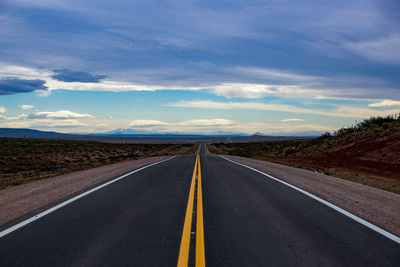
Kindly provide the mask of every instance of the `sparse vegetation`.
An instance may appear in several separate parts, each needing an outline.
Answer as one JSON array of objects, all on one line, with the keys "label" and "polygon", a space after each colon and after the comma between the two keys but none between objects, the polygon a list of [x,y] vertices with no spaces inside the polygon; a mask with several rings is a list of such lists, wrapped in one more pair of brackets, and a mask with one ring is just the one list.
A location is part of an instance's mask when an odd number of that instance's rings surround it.
[{"label": "sparse vegetation", "polygon": [[90,141],[53,140],[35,139],[4,138],[0,138],[0,188],[25,183],[34,180],[56,176],[67,173],[114,163],[123,161],[132,160],[153,156],[170,155],[190,153],[193,149],[194,145],[190,144],[175,145],[169,144],[114,144]]},{"label": "sparse vegetation", "polygon": [[317,138],[304,140],[271,142],[249,143],[213,144],[209,146],[209,150],[214,153],[220,153],[265,160],[319,171],[331,175],[359,182],[394,192],[400,193],[400,114],[386,117],[374,117],[358,122],[354,125],[342,128],[332,133],[326,133]]}]

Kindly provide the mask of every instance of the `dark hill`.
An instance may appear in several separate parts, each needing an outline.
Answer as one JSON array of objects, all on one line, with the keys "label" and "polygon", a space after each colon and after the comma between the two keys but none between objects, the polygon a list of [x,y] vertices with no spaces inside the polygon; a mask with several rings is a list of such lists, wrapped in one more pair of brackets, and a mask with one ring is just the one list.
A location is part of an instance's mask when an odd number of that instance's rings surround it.
[{"label": "dark hill", "polygon": [[19,138],[33,138],[54,139],[72,139],[85,138],[83,137],[85,136],[60,133],[48,131],[41,131],[32,129],[4,128],[0,128],[0,137]]}]

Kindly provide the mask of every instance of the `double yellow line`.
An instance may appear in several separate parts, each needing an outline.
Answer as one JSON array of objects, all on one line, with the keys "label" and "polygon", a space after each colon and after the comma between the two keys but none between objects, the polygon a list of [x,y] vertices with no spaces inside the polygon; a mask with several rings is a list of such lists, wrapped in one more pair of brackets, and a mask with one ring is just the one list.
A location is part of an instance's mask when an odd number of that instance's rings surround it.
[{"label": "double yellow line", "polygon": [[184,225],[180,247],[178,262],[177,267],[187,267],[189,258],[190,243],[192,223],[193,209],[194,199],[196,180],[197,175],[197,192],[196,233],[195,266],[205,266],[204,234],[203,213],[202,191],[201,176],[200,157],[201,156],[197,155],[193,173],[192,178],[189,195]]}]

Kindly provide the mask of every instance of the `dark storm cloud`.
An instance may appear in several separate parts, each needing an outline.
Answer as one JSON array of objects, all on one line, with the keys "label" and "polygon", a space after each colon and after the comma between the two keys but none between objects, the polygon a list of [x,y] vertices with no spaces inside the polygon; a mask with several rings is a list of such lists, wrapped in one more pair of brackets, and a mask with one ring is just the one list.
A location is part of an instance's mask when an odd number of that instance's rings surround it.
[{"label": "dark storm cloud", "polygon": [[95,75],[87,72],[81,71],[74,71],[66,69],[60,69],[58,70],[54,70],[52,71],[56,74],[52,75],[52,78],[60,81],[69,82],[73,82],[92,83],[96,83],[100,82],[100,80],[105,78],[108,76],[104,75]]},{"label": "dark storm cloud", "polygon": [[0,95],[8,95],[20,93],[29,93],[38,90],[43,90],[45,91],[49,88],[43,84],[47,83],[46,82],[45,80],[36,79],[32,80],[22,79],[12,77],[8,77],[0,79]]}]

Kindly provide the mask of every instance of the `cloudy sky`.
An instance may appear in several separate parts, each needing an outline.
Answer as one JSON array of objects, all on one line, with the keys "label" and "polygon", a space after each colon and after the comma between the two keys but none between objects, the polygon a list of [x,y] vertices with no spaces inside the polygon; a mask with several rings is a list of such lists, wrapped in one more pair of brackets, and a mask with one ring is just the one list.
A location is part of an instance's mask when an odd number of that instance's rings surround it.
[{"label": "cloudy sky", "polygon": [[318,132],[331,131],[371,116],[400,113],[400,2],[396,0],[341,0],[333,1],[311,0],[226,0],[213,1],[173,0],[1,0],[0,5],[0,127],[29,128],[67,132],[104,132],[125,128],[140,133],[215,133],[314,134]]}]

